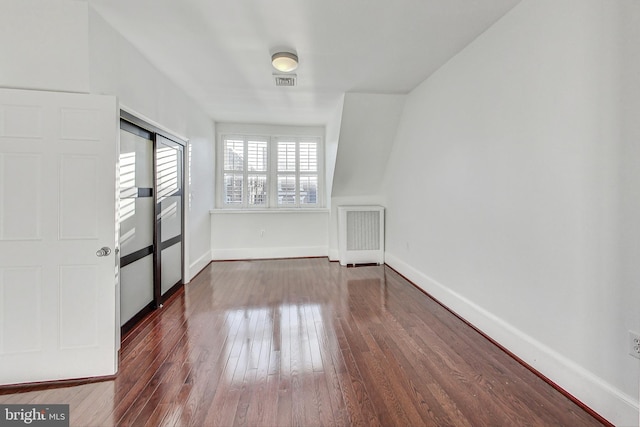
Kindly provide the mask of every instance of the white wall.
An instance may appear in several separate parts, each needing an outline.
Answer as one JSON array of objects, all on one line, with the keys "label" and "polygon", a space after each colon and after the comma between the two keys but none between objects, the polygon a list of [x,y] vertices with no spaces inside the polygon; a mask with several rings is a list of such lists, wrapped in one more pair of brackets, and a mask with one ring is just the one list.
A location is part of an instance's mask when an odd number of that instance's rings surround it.
[{"label": "white wall", "polygon": [[222,210],[218,210],[211,213],[211,233],[212,255],[214,260],[258,259],[273,258],[306,257],[327,256],[327,233],[329,212],[325,210],[285,211],[266,210],[250,212],[226,212]]},{"label": "white wall", "polygon": [[616,425],[638,425],[638,360],[628,355],[627,330],[640,330],[639,250],[640,182],[638,76],[638,2],[623,0],[525,0],[409,95],[388,167],[384,195],[387,208],[387,262]]},{"label": "white wall", "polygon": [[[210,226],[209,211],[214,207],[214,171],[215,159],[214,146],[215,140],[214,123],[204,112],[136,49],[118,33],[94,10],[89,9],[89,30],[90,88],[92,93],[113,94],[118,96],[121,104],[129,111],[189,140],[189,146],[186,153],[190,162],[187,172],[186,203],[187,212],[186,221],[186,235],[187,243],[185,247],[187,282],[211,260],[210,243]],[[192,64],[183,64],[186,68]]]},{"label": "white wall", "polygon": [[87,31],[88,27],[87,4],[79,1],[57,0],[44,1],[40,0],[2,0],[0,17],[0,87],[88,93],[89,84],[88,73],[88,50]]}]

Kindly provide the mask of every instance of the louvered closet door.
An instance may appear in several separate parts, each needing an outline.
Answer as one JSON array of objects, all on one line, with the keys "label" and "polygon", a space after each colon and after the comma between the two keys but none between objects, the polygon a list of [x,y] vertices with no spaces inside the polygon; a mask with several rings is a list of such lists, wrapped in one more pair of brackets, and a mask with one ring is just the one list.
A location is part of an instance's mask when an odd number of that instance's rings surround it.
[{"label": "louvered closet door", "polygon": [[156,135],[156,170],[157,176],[156,180],[157,190],[157,222],[160,252],[159,258],[159,268],[161,287],[161,295],[165,296],[174,286],[182,284],[183,240],[183,146],[160,135]]},{"label": "louvered closet door", "polygon": [[121,121],[120,166],[120,238],[121,244],[120,273],[121,277],[120,306],[120,324],[123,325],[143,310],[151,309],[154,302],[154,204],[153,143],[151,133],[125,121]]}]

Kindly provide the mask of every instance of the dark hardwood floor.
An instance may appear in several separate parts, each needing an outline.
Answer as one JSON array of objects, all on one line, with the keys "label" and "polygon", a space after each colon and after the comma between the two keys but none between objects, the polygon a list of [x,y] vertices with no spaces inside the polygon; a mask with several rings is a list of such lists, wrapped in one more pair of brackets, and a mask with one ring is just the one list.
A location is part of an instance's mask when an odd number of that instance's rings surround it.
[{"label": "dark hardwood floor", "polygon": [[171,300],[124,337],[120,358],[120,371],[115,379],[77,385],[0,388],[0,403],[70,403],[71,426],[289,426],[377,426],[595,426],[601,423],[389,268],[382,266],[347,268],[318,258],[310,259],[222,262],[212,263]]}]

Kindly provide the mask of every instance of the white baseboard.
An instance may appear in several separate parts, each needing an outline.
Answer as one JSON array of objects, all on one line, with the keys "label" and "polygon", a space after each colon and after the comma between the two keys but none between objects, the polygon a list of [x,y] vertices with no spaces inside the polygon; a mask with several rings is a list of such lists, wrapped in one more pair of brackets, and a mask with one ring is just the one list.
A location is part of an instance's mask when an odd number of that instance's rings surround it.
[{"label": "white baseboard", "polygon": [[330,249],[328,255],[330,261],[338,261],[339,259],[339,251],[336,249]]},{"label": "white baseboard", "polygon": [[204,252],[205,253],[192,263],[190,264],[189,269],[188,276],[186,279],[185,283],[189,283],[193,277],[194,277],[212,261],[211,251]]},{"label": "white baseboard", "polygon": [[220,249],[213,249],[212,254],[212,259],[217,260],[259,259],[284,258],[313,257],[327,257],[327,246],[319,247],[283,247],[261,248]]},{"label": "white baseboard", "polygon": [[432,296],[458,315],[470,323],[586,405],[600,415],[614,424],[621,426],[639,426],[639,406],[637,401],[589,371],[496,316],[401,260],[389,252],[385,252],[386,263],[420,288]]}]

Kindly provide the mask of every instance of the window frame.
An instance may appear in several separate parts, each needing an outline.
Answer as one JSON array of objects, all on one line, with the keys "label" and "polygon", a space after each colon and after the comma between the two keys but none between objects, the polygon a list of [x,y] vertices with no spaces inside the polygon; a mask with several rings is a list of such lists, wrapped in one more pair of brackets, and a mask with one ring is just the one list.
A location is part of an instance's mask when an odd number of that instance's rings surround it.
[{"label": "window frame", "polygon": [[[278,134],[270,135],[239,132],[235,133],[218,133],[216,168],[217,191],[216,200],[216,208],[224,210],[241,210],[245,211],[258,210],[298,210],[325,208],[324,187],[325,183],[324,160],[324,142],[321,135],[298,135]],[[249,204],[248,190],[248,176],[257,174],[249,171],[247,167],[248,161],[247,149],[249,141],[267,141],[267,171],[256,173],[266,175],[267,185],[266,204],[256,205]],[[243,176],[241,203],[230,203],[226,202],[225,174],[233,172],[225,170],[225,150],[226,142],[232,140],[243,140],[243,171],[233,171]],[[295,171],[283,172],[278,171],[278,142],[295,142]],[[279,203],[278,196],[278,178],[281,175],[295,176],[295,203],[285,204]],[[317,171],[300,171],[300,144],[305,142],[316,143],[316,151]],[[300,176],[304,177],[308,176],[317,177],[316,192],[316,203],[301,203],[301,189]]]}]

